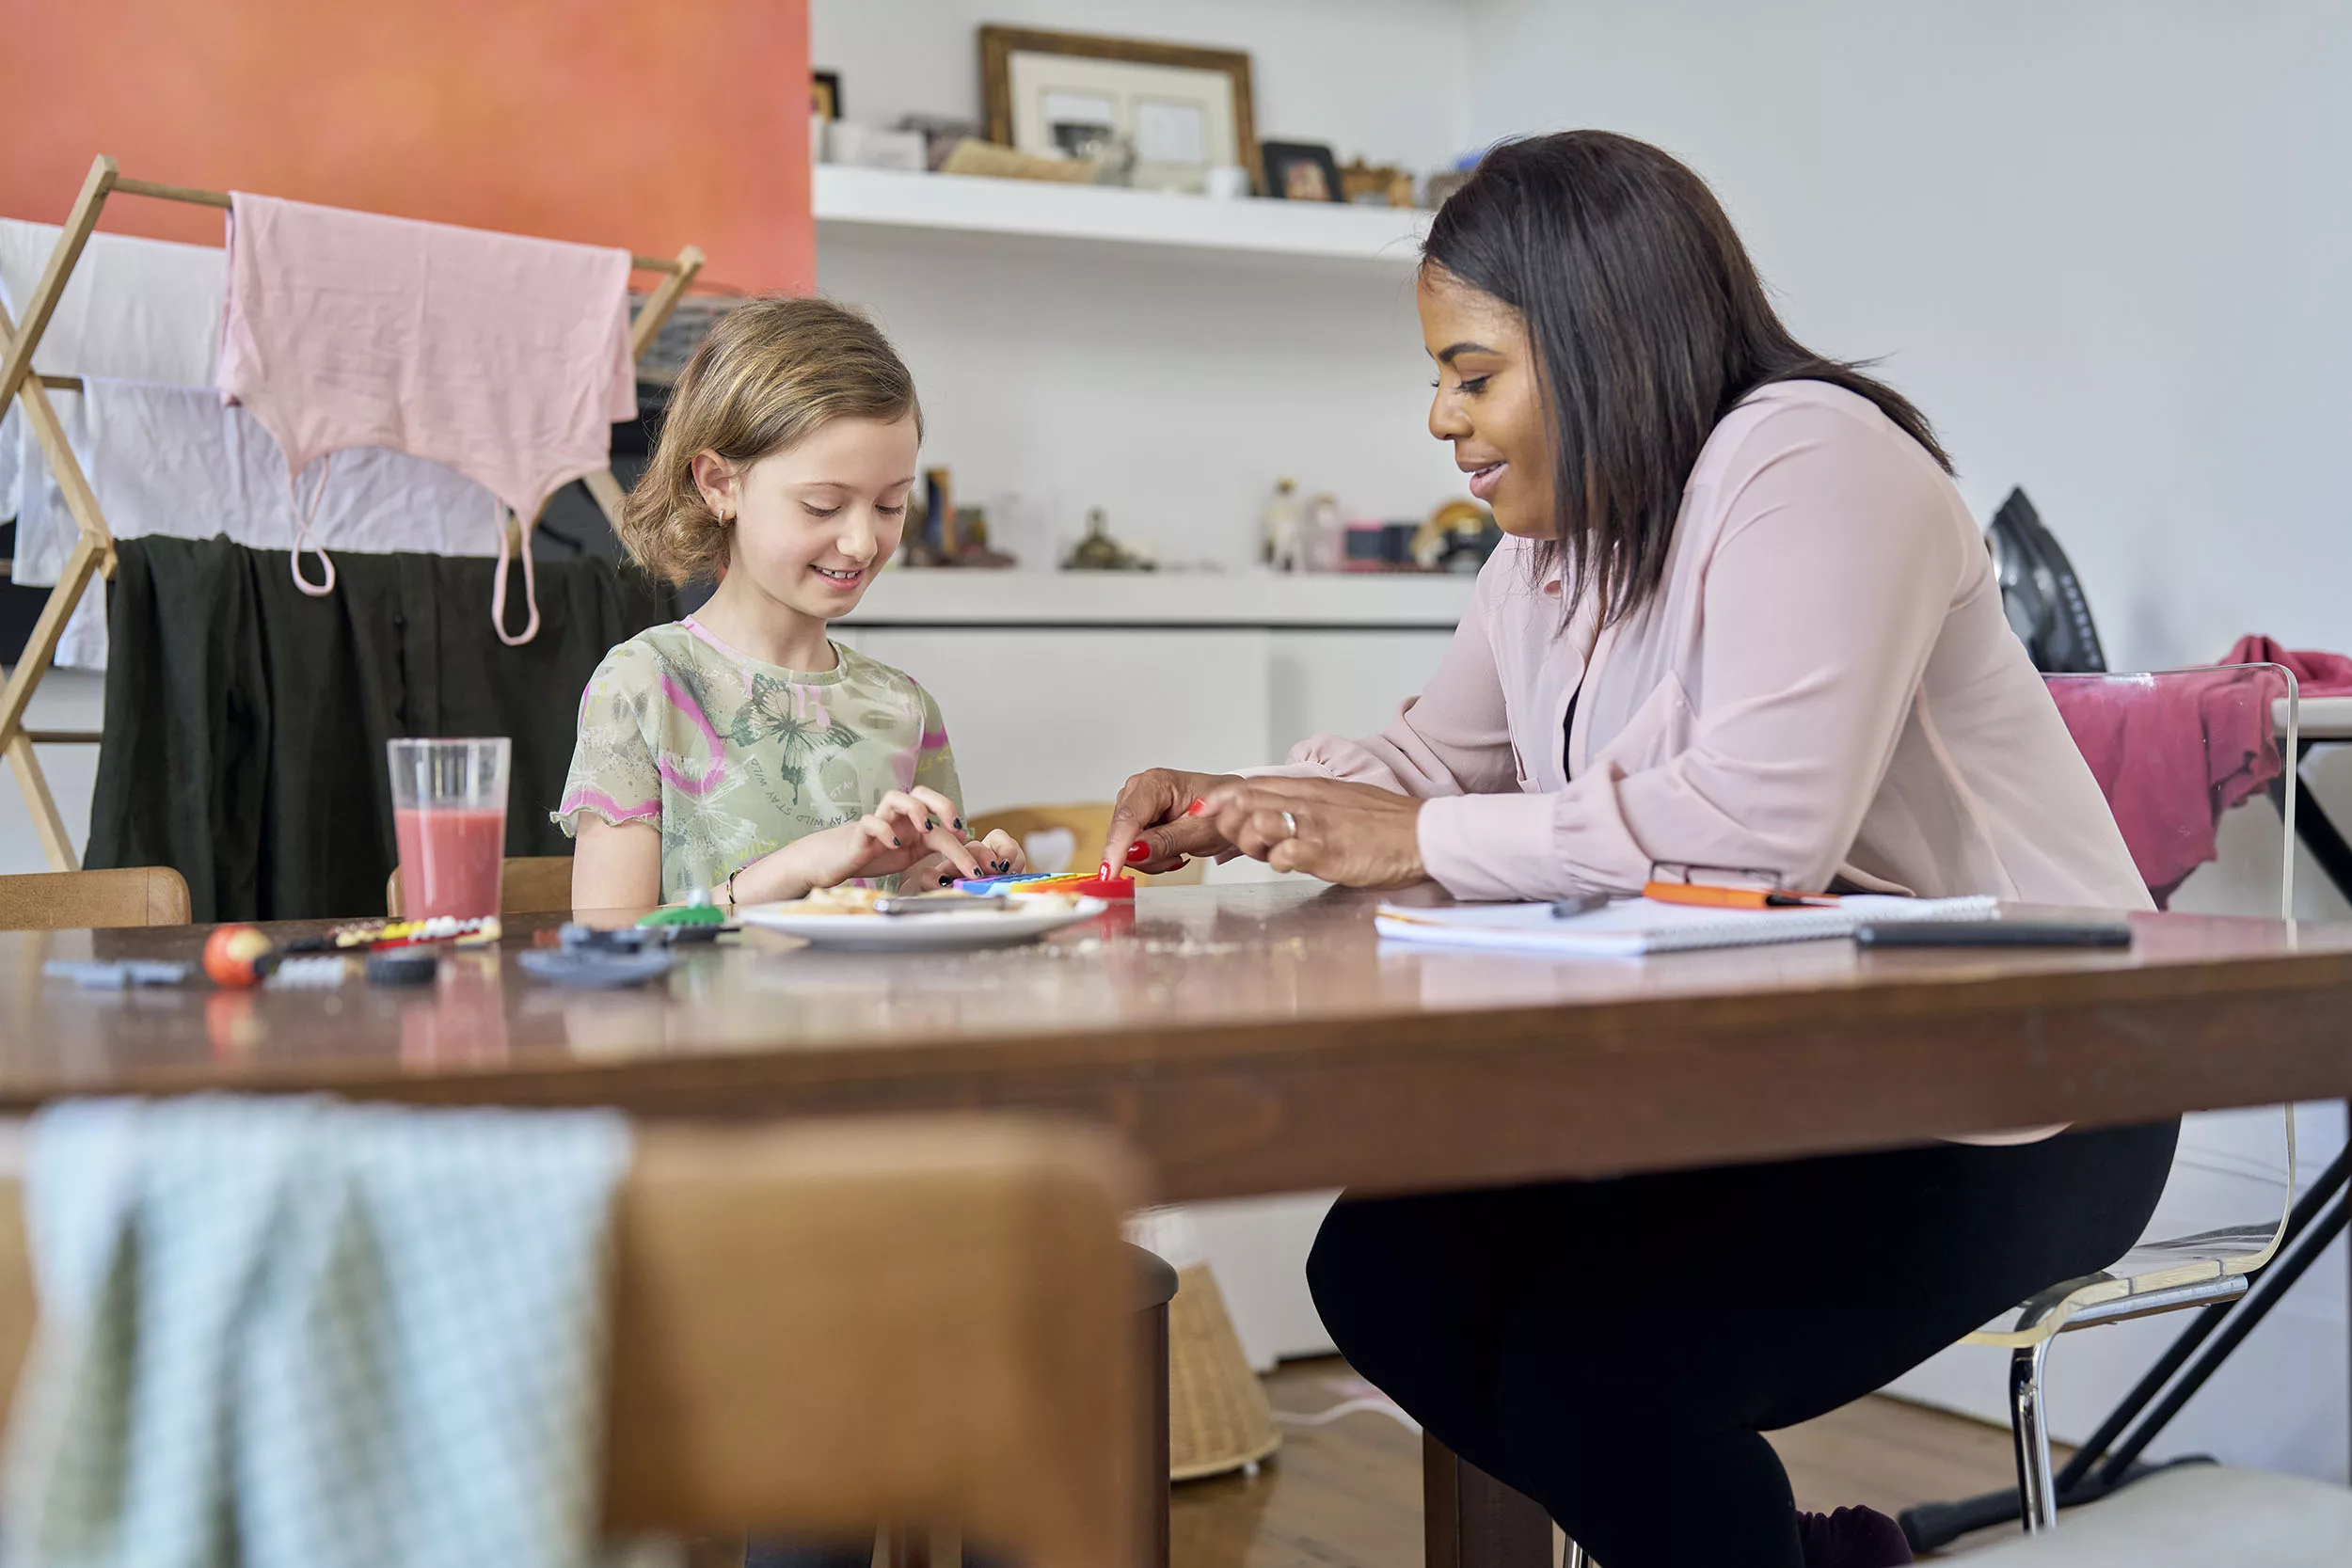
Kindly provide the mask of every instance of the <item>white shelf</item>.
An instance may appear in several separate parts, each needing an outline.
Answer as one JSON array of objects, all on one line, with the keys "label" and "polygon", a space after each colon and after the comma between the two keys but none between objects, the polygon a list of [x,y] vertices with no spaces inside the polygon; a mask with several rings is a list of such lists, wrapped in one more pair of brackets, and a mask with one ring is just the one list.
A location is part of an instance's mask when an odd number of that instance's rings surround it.
[{"label": "white shelf", "polygon": [[1403,271],[1415,262],[1429,214],[1415,210],[1252,198],[1233,200],[1101,186],[905,172],[821,164],[814,168],[812,206],[819,238],[931,232],[1214,252],[1244,257],[1352,262]]},{"label": "white shelf", "polygon": [[880,575],[844,626],[1167,626],[1450,630],[1469,610],[1475,578],[1467,574],[1277,574],[1270,571],[1106,573],[909,568]]}]

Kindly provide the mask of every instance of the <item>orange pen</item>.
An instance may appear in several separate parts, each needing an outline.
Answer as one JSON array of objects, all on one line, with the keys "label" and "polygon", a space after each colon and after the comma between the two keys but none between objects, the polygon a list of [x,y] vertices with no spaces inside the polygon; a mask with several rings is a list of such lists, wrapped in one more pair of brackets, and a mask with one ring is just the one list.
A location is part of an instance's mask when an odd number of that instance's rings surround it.
[{"label": "orange pen", "polygon": [[1643,888],[1643,896],[1656,901],[1694,906],[1733,909],[1756,909],[1806,907],[1836,907],[1839,901],[1836,895],[1801,894],[1752,888],[1650,880]]}]

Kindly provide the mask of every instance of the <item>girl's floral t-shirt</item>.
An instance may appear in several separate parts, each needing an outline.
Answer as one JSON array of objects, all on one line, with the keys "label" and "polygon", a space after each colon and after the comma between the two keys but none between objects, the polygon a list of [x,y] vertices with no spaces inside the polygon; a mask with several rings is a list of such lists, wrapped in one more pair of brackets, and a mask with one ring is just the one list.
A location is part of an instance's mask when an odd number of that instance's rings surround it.
[{"label": "girl's floral t-shirt", "polygon": [[808,833],[866,816],[886,792],[922,784],[961,803],[953,761],[938,707],[911,676],[834,642],[835,668],[824,673],[796,671],[761,661],[723,643],[691,618],[646,630],[611,650],[582,694],[575,753],[555,821],[575,837],[580,812],[593,812],[609,823],[651,822],[662,833],[662,898],[676,903],[703,889],[718,890],[736,870]]}]

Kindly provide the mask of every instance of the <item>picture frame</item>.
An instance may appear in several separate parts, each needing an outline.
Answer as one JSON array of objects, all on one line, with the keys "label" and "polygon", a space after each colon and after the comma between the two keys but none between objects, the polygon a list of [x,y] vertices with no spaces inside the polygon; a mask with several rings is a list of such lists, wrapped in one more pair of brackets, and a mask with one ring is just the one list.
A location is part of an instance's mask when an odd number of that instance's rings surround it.
[{"label": "picture frame", "polygon": [[812,97],[812,114],[825,122],[838,121],[842,117],[842,98],[840,77],[838,71],[811,71]]},{"label": "picture frame", "polygon": [[1263,194],[1278,199],[1345,202],[1345,187],[1331,147],[1325,144],[1280,142],[1262,143]]},{"label": "picture frame", "polygon": [[1147,188],[1200,191],[1209,167],[1236,166],[1255,175],[1259,166],[1249,57],[1247,52],[991,24],[978,29],[982,99],[989,141],[1037,157],[1133,162],[1132,183]]}]

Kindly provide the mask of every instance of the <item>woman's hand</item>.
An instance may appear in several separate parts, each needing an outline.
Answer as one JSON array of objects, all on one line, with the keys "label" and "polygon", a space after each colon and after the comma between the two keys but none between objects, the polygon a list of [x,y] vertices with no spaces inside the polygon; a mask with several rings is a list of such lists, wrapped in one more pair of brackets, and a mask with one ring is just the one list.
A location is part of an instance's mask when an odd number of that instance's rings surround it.
[{"label": "woman's hand", "polygon": [[[1116,801],[1104,857],[1115,873],[1123,866],[1153,875],[1181,868],[1188,858],[1208,858],[1231,853],[1234,847],[1206,816],[1187,815],[1193,805],[1218,785],[1236,782],[1232,776],[1154,769],[1132,776],[1121,788]],[[1142,853],[1131,854],[1131,847],[1140,847]]]},{"label": "woman's hand", "polygon": [[739,870],[734,879],[734,900],[738,905],[800,898],[815,888],[834,886],[852,879],[898,874],[930,859],[954,867],[958,876],[979,876],[980,858],[965,841],[956,805],[935,790],[918,786],[911,791],[889,791],[864,818],[806,835]]},{"label": "woman's hand", "polygon": [[[968,843],[963,847],[977,858],[980,865],[979,876],[986,877],[1018,874],[1026,870],[1025,855],[1021,844],[1002,829],[989,833],[985,839]],[[966,874],[945,855],[932,855],[914,863],[901,874],[900,888],[910,893],[930,891],[948,886]]]},{"label": "woman's hand", "polygon": [[1422,800],[1369,785],[1330,780],[1270,777],[1225,781],[1205,791],[1203,816],[1219,840],[1279,871],[1299,871],[1337,884],[1358,887],[1391,887],[1426,879],[1416,831]]}]

